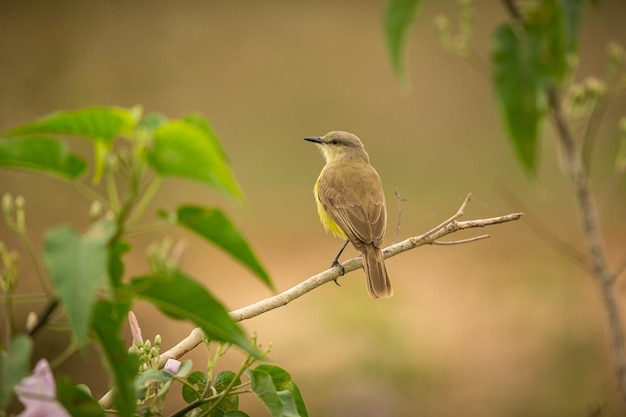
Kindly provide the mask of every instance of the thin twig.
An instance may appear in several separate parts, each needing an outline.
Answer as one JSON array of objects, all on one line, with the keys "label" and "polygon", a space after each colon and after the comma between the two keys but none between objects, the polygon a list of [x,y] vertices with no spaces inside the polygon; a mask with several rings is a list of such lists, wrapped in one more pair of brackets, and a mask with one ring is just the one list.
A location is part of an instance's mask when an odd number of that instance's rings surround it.
[{"label": "thin twig", "polygon": [[400,228],[402,216],[402,202],[406,200],[402,199],[400,194],[398,188],[395,188],[395,193],[398,209],[397,221],[396,228],[394,236],[393,243],[396,243],[398,239],[399,235]]},{"label": "thin twig", "polygon": [[465,239],[450,241],[436,241],[432,243],[435,245],[440,245],[444,246],[449,245],[455,245],[468,243],[479,240],[485,239],[490,237],[490,235],[486,234],[482,235]]}]

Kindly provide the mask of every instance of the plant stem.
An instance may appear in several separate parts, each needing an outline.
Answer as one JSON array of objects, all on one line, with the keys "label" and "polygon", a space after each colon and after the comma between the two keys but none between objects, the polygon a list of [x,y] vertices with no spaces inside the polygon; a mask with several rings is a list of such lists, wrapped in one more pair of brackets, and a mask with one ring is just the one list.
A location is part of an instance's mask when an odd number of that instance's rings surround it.
[{"label": "plant stem", "polygon": [[613,283],[615,278],[609,267],[606,257],[597,206],[591,188],[589,178],[578,147],[561,110],[559,94],[553,86],[547,91],[552,118],[557,128],[560,146],[568,173],[569,179],[573,186],[578,203],[578,208],[587,245],[591,271],[598,283],[601,293],[609,328],[615,363],[615,369],[620,386],[623,399],[626,404],[626,348],[621,317]]}]

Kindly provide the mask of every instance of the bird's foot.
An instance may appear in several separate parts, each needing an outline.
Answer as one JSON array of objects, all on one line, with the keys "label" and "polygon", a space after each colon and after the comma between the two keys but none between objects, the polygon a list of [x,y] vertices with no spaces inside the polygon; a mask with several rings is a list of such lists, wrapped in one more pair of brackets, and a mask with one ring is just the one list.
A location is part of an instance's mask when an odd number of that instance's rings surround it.
[{"label": "bird's foot", "polygon": [[[337,267],[339,268],[341,272],[341,275],[342,277],[345,273],[345,269],[343,265],[336,260],[335,259],[331,265],[331,267]],[[332,281],[334,281],[336,285],[340,286],[340,285],[337,280],[339,278],[336,278]]]}]

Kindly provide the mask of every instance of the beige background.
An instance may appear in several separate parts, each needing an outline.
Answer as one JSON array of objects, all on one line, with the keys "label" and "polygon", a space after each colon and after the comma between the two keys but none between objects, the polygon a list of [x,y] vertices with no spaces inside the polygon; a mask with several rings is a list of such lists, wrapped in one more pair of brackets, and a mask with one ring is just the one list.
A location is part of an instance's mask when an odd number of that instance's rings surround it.
[{"label": "beige background", "polygon": [[[55,110],[97,105],[143,105],[146,112],[158,111],[174,118],[198,110],[211,121],[229,155],[249,203],[243,210],[204,186],[169,179],[149,212],[190,202],[225,208],[248,238],[279,289],[286,289],[325,268],[342,242],[324,233],[317,218],[311,189],[323,162],[319,152],[301,138],[334,130],[350,130],[361,137],[385,183],[390,217],[386,242],[391,244],[397,216],[394,188],[404,197],[401,238],[420,234],[455,212],[468,191],[474,196],[465,218],[484,217],[526,210],[526,220],[490,229],[491,239],[462,246],[421,248],[387,261],[396,296],[389,300],[371,301],[366,294],[363,273],[358,271],[341,279],[341,287],[329,284],[289,305],[242,324],[265,345],[273,343],[271,361],[289,371],[302,390],[311,416],[525,416],[586,415],[600,405],[608,417],[624,414],[614,378],[604,316],[596,286],[582,268],[571,264],[528,227],[537,218],[576,247],[583,247],[573,197],[560,172],[551,126],[546,125],[539,178],[528,179],[517,165],[501,126],[487,74],[441,51],[432,21],[439,12],[456,19],[455,2],[427,2],[418,25],[411,31],[407,57],[412,93],[401,93],[391,71],[382,35],[383,1],[238,1],[136,2],[1,1],[0,12],[0,131]],[[27,223],[39,247],[43,230],[68,223],[84,231],[88,224],[88,204],[71,186],[39,175],[0,170],[0,191],[24,195],[28,205]],[[173,228],[165,234],[184,238],[188,245],[181,268],[205,283],[231,310],[271,295],[250,273],[209,244]],[[619,1],[604,1],[596,10],[587,4],[582,24],[580,78],[606,70],[605,45],[610,40],[626,41],[625,9]],[[624,183],[607,198],[603,213],[609,255],[615,261],[625,248]],[[623,97],[610,106],[593,165],[599,195],[613,163],[610,157],[616,138],[614,123],[626,111]],[[135,308],[146,338],[160,333],[167,348],[188,333],[190,325],[164,320],[159,313],[140,303]],[[475,51],[488,60],[491,34],[505,16],[501,4],[481,2],[477,14]],[[99,396],[107,384],[90,352],[76,355],[64,368],[76,382],[87,382]],[[146,272],[144,248],[159,235],[132,238],[133,251],[127,258],[129,275]],[[46,332],[38,336],[37,356],[55,357],[64,347],[66,333]],[[31,290],[34,270],[23,254],[20,293]],[[255,399],[247,397],[243,407],[252,415],[266,415]],[[1,224],[0,239],[19,250],[17,239]],[[199,370],[205,368],[205,354],[200,348],[189,356]],[[221,366],[236,367],[242,356],[234,352]],[[84,156],[91,154],[88,143],[71,141]],[[18,312],[22,318],[32,306],[21,305]],[[617,283],[622,305],[625,285]]]}]

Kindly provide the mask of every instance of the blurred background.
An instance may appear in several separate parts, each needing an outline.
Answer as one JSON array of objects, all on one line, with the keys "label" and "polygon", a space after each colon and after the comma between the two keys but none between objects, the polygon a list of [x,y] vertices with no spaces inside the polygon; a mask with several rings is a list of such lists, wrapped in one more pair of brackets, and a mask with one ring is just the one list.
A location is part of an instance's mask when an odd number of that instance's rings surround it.
[{"label": "blurred background", "polygon": [[[540,174],[534,179],[523,174],[507,142],[486,72],[443,52],[432,20],[442,12],[456,22],[458,12],[455,1],[427,2],[408,39],[407,62],[412,91],[402,92],[393,76],[383,38],[382,19],[387,1],[131,1],[6,1],[0,1],[0,132],[55,110],[100,105],[143,106],[146,112],[160,112],[172,118],[199,111],[209,119],[227,151],[248,201],[243,209],[200,184],[168,179],[146,217],[154,221],[157,208],[173,209],[184,202],[223,207],[244,233],[281,291],[326,268],[342,242],[324,233],[318,219],[311,189],[324,163],[319,151],[301,138],[347,129],[361,137],[386,187],[389,221],[385,245],[393,242],[398,210],[394,189],[403,197],[400,239],[421,234],[456,212],[467,193],[474,195],[464,218],[482,218],[521,210],[528,214],[521,221],[451,236],[453,240],[488,232],[492,238],[465,245],[422,247],[386,261],[396,296],[374,302],[367,297],[362,270],[340,278],[341,287],[328,284],[284,307],[241,324],[265,346],[272,343],[271,361],[289,371],[301,390],[311,416],[586,416],[601,408],[603,416],[624,415],[613,370],[607,328],[597,286],[584,269],[571,263],[529,226],[538,220],[575,247],[584,248],[572,193],[561,172],[551,126],[545,125]],[[65,223],[84,231],[89,224],[88,202],[69,185],[40,175],[0,170],[0,192],[24,195],[27,205],[27,224],[39,249],[44,231]],[[205,241],[172,228],[164,233],[188,244],[181,267],[204,283],[231,310],[272,295],[245,269]],[[626,188],[624,184],[604,194],[616,141],[615,123],[626,109],[624,98],[612,102],[601,131],[593,167],[611,261],[618,259],[624,249]],[[625,4],[606,0],[597,7],[585,4],[580,40],[581,62],[576,78],[606,74],[606,44],[613,39],[626,43]],[[192,326],[166,319],[158,312],[139,302],[135,308],[145,339],[161,333],[165,350],[187,335]],[[482,2],[477,6],[474,49],[481,59],[489,60],[491,33],[506,16],[499,2]],[[107,379],[91,350],[74,356],[63,368],[77,382],[88,383],[98,397],[106,391]],[[145,247],[162,235],[133,237],[133,250],[126,258],[129,277],[146,272]],[[22,253],[20,293],[38,288],[31,281],[34,271],[15,236],[1,223],[0,239]],[[68,340],[53,332],[39,334],[36,356],[55,357]],[[247,396],[242,407],[253,416],[269,415],[256,399]],[[188,355],[197,370],[206,369],[206,353],[200,348]],[[219,367],[237,368],[243,356],[234,351]],[[68,141],[87,158],[91,153],[88,142]],[[24,317],[33,305],[19,305],[18,317]],[[620,301],[624,305],[624,282],[617,283]],[[349,247],[343,259],[358,255]]]}]

